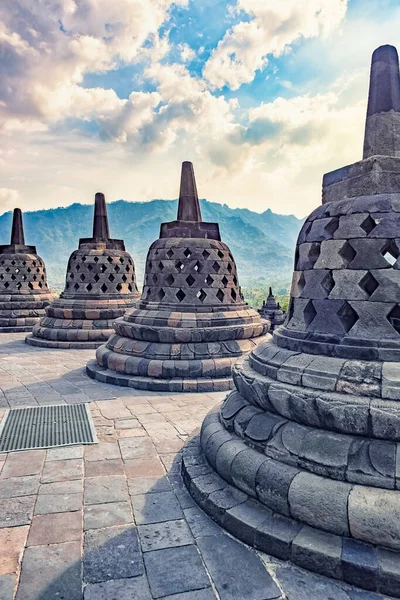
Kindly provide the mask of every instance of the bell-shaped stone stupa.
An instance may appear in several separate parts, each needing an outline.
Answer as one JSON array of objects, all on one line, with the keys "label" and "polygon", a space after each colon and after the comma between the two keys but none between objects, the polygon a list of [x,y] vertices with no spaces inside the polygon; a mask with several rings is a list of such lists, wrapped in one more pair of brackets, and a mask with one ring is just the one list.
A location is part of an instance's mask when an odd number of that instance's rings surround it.
[{"label": "bell-shaped stone stupa", "polygon": [[112,239],[110,237],[105,199],[103,193],[97,193],[95,199],[93,237],[79,239],[79,248],[72,253],[68,262],[65,288],[58,299],[54,300],[46,309],[46,314],[34,328],[32,334],[25,339],[28,344],[37,346],[59,348],[96,348],[107,340],[112,331],[113,321],[127,310],[138,296],[135,275],[134,263],[122,240]]},{"label": "bell-shaped stone stupa", "polygon": [[37,254],[36,247],[25,244],[21,209],[15,208],[13,212],[12,232],[10,244],[0,246],[0,332],[22,332],[31,331],[33,327],[45,313],[45,307],[53,300],[54,296],[49,290],[44,262]]},{"label": "bell-shaped stone stupa", "polygon": [[229,395],[219,411],[209,414],[203,423],[200,439],[195,438],[184,452],[184,477],[195,500],[230,532],[259,549],[312,570],[372,590],[400,598],[400,126],[400,84],[397,52],[392,46],[382,46],[373,53],[363,160],[324,175],[322,205],[307,218],[298,239],[289,313],[284,325],[275,331],[272,341],[263,342],[235,365],[233,372],[236,390]]},{"label": "bell-shaped stone stupa", "polygon": [[258,311],[262,318],[270,321],[271,325],[270,329],[271,333],[277,327],[284,323],[285,316],[285,312],[281,310],[279,303],[277,303],[275,298],[272,292],[272,288],[270,286],[269,290],[269,294],[266,301],[264,301],[262,306]]},{"label": "bell-shaped stone stupa", "polygon": [[106,344],[97,350],[97,360],[88,364],[87,371],[89,375],[103,381],[143,389],[173,391],[197,391],[226,390],[232,388],[231,367],[236,358],[254,348],[267,333],[268,323],[261,320],[259,315],[244,302],[240,291],[235,262],[227,245],[221,242],[218,224],[202,222],[192,163],[183,162],[177,220],[161,225],[160,238],[151,245],[147,258],[144,286],[142,296],[133,309],[115,322],[115,331]]}]

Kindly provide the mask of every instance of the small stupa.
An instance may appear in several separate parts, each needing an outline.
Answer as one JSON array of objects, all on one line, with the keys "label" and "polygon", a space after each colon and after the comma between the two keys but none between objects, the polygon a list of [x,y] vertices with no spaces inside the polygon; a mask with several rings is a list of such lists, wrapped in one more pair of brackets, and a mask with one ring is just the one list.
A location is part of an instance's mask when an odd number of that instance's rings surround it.
[{"label": "small stupa", "polygon": [[262,343],[235,364],[233,372],[236,390],[203,421],[201,434],[183,452],[183,473],[188,489],[204,510],[233,534],[254,547],[305,568],[374,591],[400,598],[400,95],[399,61],[395,47],[383,46],[373,52],[363,160],[324,175],[321,205],[306,219],[297,242],[290,306],[285,324],[274,332],[273,339]]},{"label": "small stupa", "polygon": [[24,332],[31,331],[33,327],[45,313],[45,307],[55,298],[48,288],[45,264],[42,258],[37,255],[36,247],[25,244],[22,214],[20,208],[15,208],[13,212],[12,230],[10,244],[0,246],[0,332]]},{"label": "small stupa", "polygon": [[160,238],[151,245],[147,256],[144,285],[141,298],[134,307],[114,324],[115,333],[96,353],[97,361],[92,361],[86,366],[89,376],[106,382],[148,390],[175,391],[195,391],[226,390],[232,387],[231,366],[236,359],[253,348],[263,339],[269,338],[267,322],[245,303],[241,293],[234,259],[227,245],[221,241],[218,223],[203,223],[192,163],[184,161],[182,168],[177,220],[161,224]]},{"label": "small stupa", "polygon": [[270,321],[271,325],[270,330],[272,333],[276,327],[280,326],[284,322],[285,318],[285,312],[281,310],[279,303],[277,303],[275,298],[272,292],[272,288],[269,286],[269,293],[266,301],[264,301],[262,306],[258,311],[262,318]]},{"label": "small stupa", "polygon": [[79,239],[79,248],[72,253],[68,262],[65,288],[59,297],[46,307],[46,314],[34,328],[31,335],[27,336],[26,342],[31,345],[54,348],[96,348],[107,340],[111,333],[114,320],[124,314],[138,296],[133,259],[125,249],[124,241],[110,238],[106,204],[104,194],[96,193],[95,200],[93,230],[93,237]]}]

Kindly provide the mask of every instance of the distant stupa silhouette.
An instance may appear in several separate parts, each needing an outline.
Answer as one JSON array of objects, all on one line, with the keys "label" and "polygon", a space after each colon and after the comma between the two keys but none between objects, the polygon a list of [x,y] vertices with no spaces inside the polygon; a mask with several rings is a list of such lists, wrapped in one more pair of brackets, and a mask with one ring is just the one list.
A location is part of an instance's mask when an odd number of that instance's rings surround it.
[{"label": "distant stupa silhouette", "polygon": [[44,262],[37,254],[36,247],[25,245],[22,212],[18,207],[13,210],[13,218],[10,244],[0,246],[0,332],[18,332],[31,331],[33,327],[45,313],[45,307],[53,300],[54,296],[49,290]]},{"label": "distant stupa silhouette", "polygon": [[281,309],[279,305],[276,301],[274,296],[272,292],[272,288],[269,286],[269,294],[267,298],[266,302],[264,301],[262,306],[258,311],[262,318],[270,321],[271,325],[271,333],[277,327],[283,324],[285,317],[285,313]]},{"label": "distant stupa silhouette", "polygon": [[177,220],[161,224],[160,238],[151,245],[147,256],[144,286],[141,298],[129,312],[114,323],[115,334],[96,352],[97,360],[89,363],[86,369],[89,375],[102,381],[149,390],[184,391],[226,390],[232,386],[231,367],[236,358],[253,348],[267,333],[268,325],[242,298],[234,259],[227,245],[221,242],[218,223],[202,222],[192,162],[183,162],[182,168]]},{"label": "distant stupa silhouette", "polygon": [[110,238],[106,204],[104,194],[98,192],[95,197],[93,228],[93,238],[84,238],[79,240],[79,248],[72,253],[68,262],[65,288],[59,298],[46,308],[46,314],[35,327],[31,335],[26,338],[26,342],[31,345],[59,348],[96,348],[107,340],[112,331],[113,321],[124,313],[138,296],[136,283],[134,263],[129,253],[125,251],[124,241]]},{"label": "distant stupa silhouette", "polygon": [[400,599],[400,162],[400,77],[396,48],[384,45],[373,52],[363,159],[324,175],[322,203],[305,221],[297,241],[289,311],[284,325],[275,330],[272,340],[264,341],[234,365],[235,391],[203,421],[200,437],[190,441],[183,451],[183,478],[194,499],[220,524],[242,540],[261,550],[316,572]]}]

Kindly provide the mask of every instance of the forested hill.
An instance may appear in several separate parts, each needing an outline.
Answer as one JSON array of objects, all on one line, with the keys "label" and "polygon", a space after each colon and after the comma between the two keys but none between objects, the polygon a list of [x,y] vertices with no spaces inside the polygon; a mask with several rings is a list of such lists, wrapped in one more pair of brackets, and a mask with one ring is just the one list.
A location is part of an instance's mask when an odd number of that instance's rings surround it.
[{"label": "forested hill", "polygon": [[[292,215],[286,216],[275,214],[269,209],[261,214],[245,209],[233,209],[228,206],[201,200],[203,220],[219,222],[222,240],[229,245],[237,263],[241,285],[246,288],[257,286],[274,285],[277,293],[285,293],[290,281],[293,265],[294,247],[302,222]],[[63,287],[66,267],[69,255],[77,246],[79,237],[91,237],[92,231],[93,205],[74,204],[67,207],[23,213],[26,244],[34,244],[46,263],[50,285],[58,288]],[[146,202],[128,202],[121,200],[108,204],[111,237],[124,239],[127,249],[132,255],[136,264],[139,286],[142,282],[145,260],[149,245],[159,236],[160,223],[176,219],[177,200],[157,200]],[[0,216],[0,243],[5,245],[9,241],[12,214],[8,212]]]}]

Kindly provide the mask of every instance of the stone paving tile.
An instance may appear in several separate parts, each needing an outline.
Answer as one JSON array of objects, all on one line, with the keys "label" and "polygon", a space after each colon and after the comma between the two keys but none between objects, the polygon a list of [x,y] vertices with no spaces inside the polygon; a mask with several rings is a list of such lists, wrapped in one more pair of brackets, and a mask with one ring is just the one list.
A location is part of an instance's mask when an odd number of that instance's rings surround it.
[{"label": "stone paving tile", "polygon": [[50,483],[41,484],[39,488],[39,495],[59,495],[78,494],[82,492],[82,480],[74,480],[72,481],[66,481]]},{"label": "stone paving tile", "polygon": [[139,544],[137,532],[134,526],[127,527],[116,527],[97,530],[92,530],[85,533],[84,548],[84,581],[88,583],[95,583],[104,581],[135,577],[143,573],[143,563],[141,554],[139,550]]},{"label": "stone paving tile", "polygon": [[109,460],[120,459],[121,457],[119,447],[117,443],[105,443],[101,444],[95,445],[85,447],[85,462],[90,461]]},{"label": "stone paving tile", "polygon": [[82,535],[82,511],[68,512],[50,514],[34,516],[31,525],[27,542],[27,546],[33,546],[53,544],[75,541],[80,540]]},{"label": "stone paving tile", "polygon": [[128,460],[125,461],[125,470],[127,477],[161,476],[165,474],[165,469],[163,465],[158,456],[155,454],[151,456],[147,455],[142,457]]},{"label": "stone paving tile", "polygon": [[77,493],[59,495],[53,494],[42,494],[38,495],[34,511],[35,515],[77,511],[81,509],[83,501],[83,492]]},{"label": "stone paving tile", "polygon": [[109,502],[117,502],[125,499],[127,495],[127,485],[125,477],[119,476],[112,476],[108,477],[101,477],[89,478],[85,480],[84,499],[85,504],[101,504]]},{"label": "stone paving tile", "polygon": [[[219,535],[224,533],[222,529],[199,508],[196,506],[184,510],[184,514],[192,534],[195,538],[209,536]],[[217,543],[217,542],[214,538],[214,542]]]},{"label": "stone paving tile", "polygon": [[45,456],[45,450],[30,450],[28,451],[24,451],[9,453],[6,460],[4,467],[1,474],[2,478],[23,476],[39,474],[42,470]]},{"label": "stone paving tile", "polygon": [[36,496],[24,496],[19,498],[1,499],[0,520],[0,528],[16,527],[23,525],[27,525],[31,523],[34,505],[36,500]]},{"label": "stone paving tile", "polygon": [[175,594],[172,596],[164,596],[162,600],[216,600],[216,595],[210,587],[206,589],[198,590],[187,592],[180,594]]},{"label": "stone paving tile", "polygon": [[210,587],[211,584],[203,564],[199,553],[195,545],[189,545],[178,547],[151,551],[144,554],[144,560],[149,583],[152,594],[155,599],[174,594]]},{"label": "stone paving tile", "polygon": [[159,492],[172,491],[171,485],[166,475],[162,477],[136,477],[128,479],[128,487],[130,495],[136,495]]},{"label": "stone paving tile", "polygon": [[133,517],[131,505],[127,502],[111,502],[113,503],[97,504],[84,507],[84,530],[95,529],[128,524],[133,522]]},{"label": "stone paving tile", "polygon": [[135,577],[128,579],[122,579],[95,584],[88,584],[85,589],[84,594],[84,600],[141,600],[152,600],[146,576],[143,576]]},{"label": "stone paving tile", "polygon": [[158,523],[138,526],[139,535],[143,552],[171,547],[188,545],[194,542],[193,537],[184,519],[180,519]]},{"label": "stone paving tile", "polygon": [[68,542],[49,546],[35,546],[26,549],[23,559],[20,580],[17,593],[16,600],[69,600],[82,600],[81,563],[81,542]]},{"label": "stone paving tile", "polygon": [[22,526],[20,527],[16,527],[0,529],[0,575],[12,574],[17,572],[24,548],[29,530],[29,526]]},{"label": "stone paving tile", "polygon": [[160,492],[146,495],[139,495],[131,496],[131,499],[134,512],[135,520],[138,525],[143,524],[158,523],[171,520],[180,519],[184,516],[174,492]]},{"label": "stone paving tile", "polygon": [[124,464],[121,459],[113,459],[111,460],[87,461],[85,465],[85,476],[90,478],[91,477],[97,477],[117,475],[124,475]]},{"label": "stone paving tile", "polygon": [[83,458],[84,447],[78,445],[76,446],[69,446],[57,448],[52,448],[47,451],[46,458],[46,462],[50,461],[54,461],[74,459]]},{"label": "stone paving tile", "polygon": [[16,582],[17,576],[12,574],[8,574],[4,575],[0,575],[0,600],[13,600],[14,596],[14,589]]},{"label": "stone paving tile", "polygon": [[17,497],[37,494],[39,486],[39,475],[32,475],[30,476],[12,477],[4,479],[0,479],[0,499]]},{"label": "stone paving tile", "polygon": [[81,480],[83,473],[83,463],[82,459],[67,459],[69,460],[46,461],[42,474],[41,481],[43,483],[51,483],[64,481]]}]

